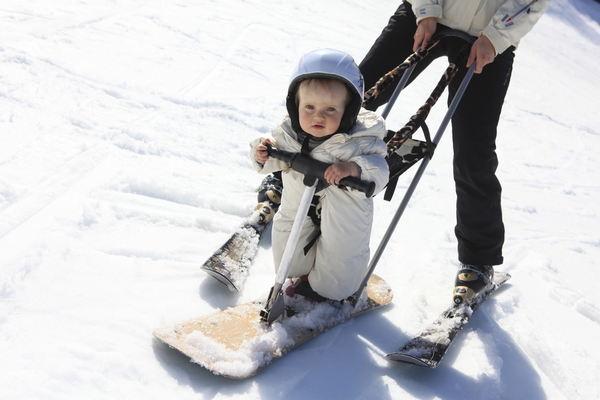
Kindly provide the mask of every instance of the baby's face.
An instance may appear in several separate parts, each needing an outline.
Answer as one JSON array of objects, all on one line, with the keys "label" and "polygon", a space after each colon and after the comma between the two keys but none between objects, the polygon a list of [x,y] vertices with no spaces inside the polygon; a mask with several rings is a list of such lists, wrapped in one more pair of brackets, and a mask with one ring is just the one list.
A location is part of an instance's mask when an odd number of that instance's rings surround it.
[{"label": "baby's face", "polygon": [[333,80],[323,84],[312,83],[306,84],[301,84],[298,90],[299,123],[303,130],[313,136],[318,137],[322,137],[330,135],[336,132],[339,127],[346,106],[347,90],[346,86],[341,82]]}]

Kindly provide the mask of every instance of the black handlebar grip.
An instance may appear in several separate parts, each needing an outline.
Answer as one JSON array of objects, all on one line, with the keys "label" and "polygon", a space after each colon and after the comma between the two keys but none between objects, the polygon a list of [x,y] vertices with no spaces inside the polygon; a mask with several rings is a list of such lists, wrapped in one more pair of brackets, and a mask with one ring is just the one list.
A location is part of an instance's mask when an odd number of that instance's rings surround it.
[{"label": "black handlebar grip", "polygon": [[[277,159],[288,163],[292,169],[305,175],[313,176],[325,182],[324,175],[325,171],[331,164],[319,161],[303,155],[300,153],[292,153],[272,148],[270,145],[267,145],[269,155]],[[375,183],[362,180],[358,178],[349,176],[340,180],[340,184],[363,192],[369,198],[373,196],[376,187]]]}]

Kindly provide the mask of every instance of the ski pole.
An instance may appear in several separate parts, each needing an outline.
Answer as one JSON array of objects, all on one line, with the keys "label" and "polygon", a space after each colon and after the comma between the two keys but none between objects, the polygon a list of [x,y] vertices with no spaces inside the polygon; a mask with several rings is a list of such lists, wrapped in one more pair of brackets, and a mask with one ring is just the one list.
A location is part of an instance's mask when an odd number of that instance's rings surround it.
[{"label": "ski pole", "polygon": [[260,313],[261,319],[269,325],[280,317],[284,313],[285,309],[282,287],[288,274],[289,269],[291,265],[293,255],[297,246],[304,222],[308,213],[316,188],[318,182],[318,178],[313,178],[314,182],[311,186],[307,186],[304,191],[298,210],[296,214],[288,240],[282,256],[274,284],[269,295],[265,308]]},{"label": "ski pole", "polygon": [[386,119],[398,97],[401,92],[404,88],[409,78],[416,66],[416,64],[411,65],[404,73],[400,81],[392,94],[381,115],[385,119]]},{"label": "ski pole", "polygon": [[[355,306],[362,295],[370,277],[373,272],[399,221],[427,166],[430,159],[429,157],[424,157],[401,202],[380,244],[372,258],[366,275],[357,291],[350,299],[352,305]],[[460,101],[474,73],[475,62],[469,69],[464,77],[454,98],[432,141],[434,146],[438,144]]]}]

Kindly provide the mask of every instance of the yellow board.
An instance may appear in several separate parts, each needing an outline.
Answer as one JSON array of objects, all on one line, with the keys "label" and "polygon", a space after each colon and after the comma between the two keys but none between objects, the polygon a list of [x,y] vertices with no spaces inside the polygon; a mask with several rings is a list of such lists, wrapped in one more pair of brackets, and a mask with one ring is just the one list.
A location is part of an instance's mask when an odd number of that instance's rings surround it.
[{"label": "yellow board", "polygon": [[260,320],[260,312],[264,307],[264,303],[260,301],[249,302],[214,314],[156,330],[154,336],[188,356],[195,362],[219,375],[235,379],[244,379],[252,376],[292,349],[315,336],[360,314],[390,303],[392,299],[392,291],[385,281],[376,275],[372,275],[363,296],[354,308],[348,303],[334,305],[327,303],[317,303],[308,301],[300,296],[292,298],[286,297],[286,306],[295,311],[294,315],[285,317],[269,325]]}]

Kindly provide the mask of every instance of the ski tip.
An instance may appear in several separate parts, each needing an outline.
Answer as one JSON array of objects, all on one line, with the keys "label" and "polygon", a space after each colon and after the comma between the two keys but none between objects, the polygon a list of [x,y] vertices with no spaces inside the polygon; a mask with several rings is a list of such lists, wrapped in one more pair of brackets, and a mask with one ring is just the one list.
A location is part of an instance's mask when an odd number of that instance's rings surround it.
[{"label": "ski tip", "polygon": [[511,279],[511,275],[509,273],[496,271],[494,274],[494,283],[497,287],[502,285],[510,279]]},{"label": "ski tip", "polygon": [[413,356],[403,352],[395,352],[393,353],[387,354],[386,358],[391,361],[395,361],[417,365],[422,367],[435,368],[438,364],[432,361],[422,358],[415,356]]},{"label": "ski tip", "polygon": [[239,292],[240,290],[232,281],[223,274],[216,270],[212,268],[203,266],[201,269],[214,278],[226,286],[232,291]]}]

